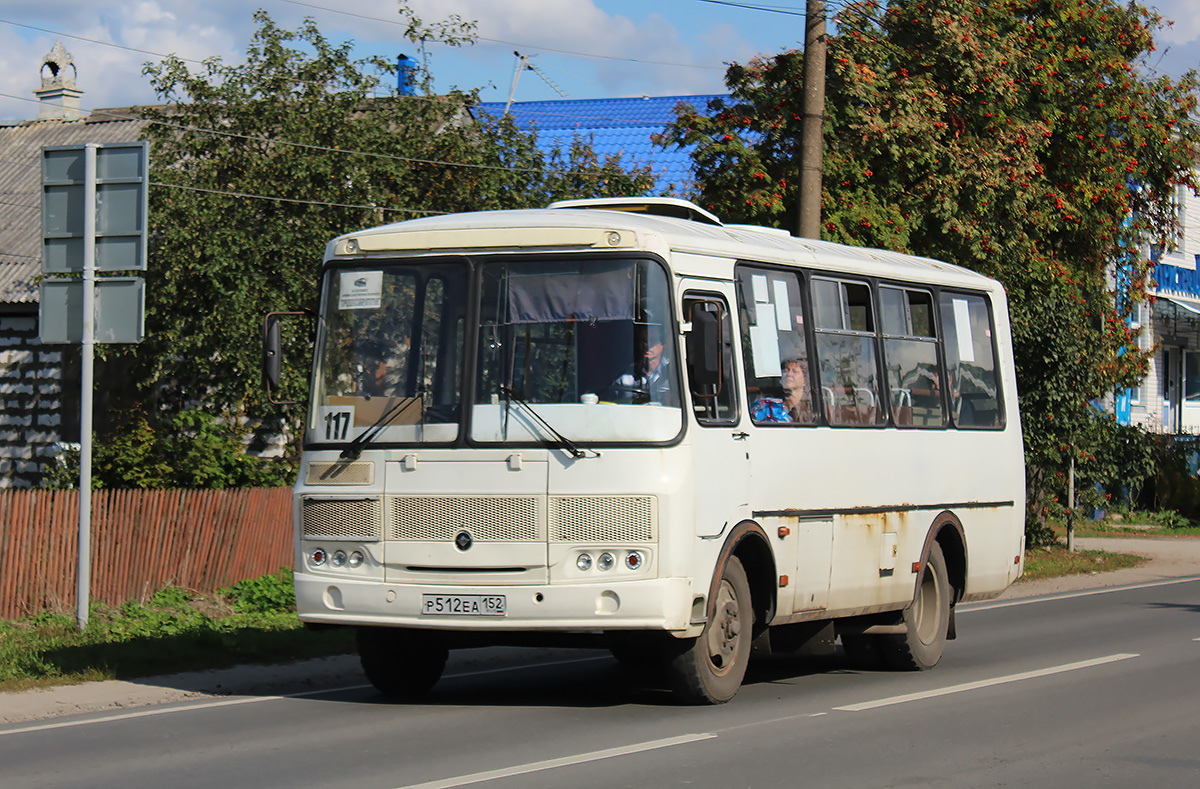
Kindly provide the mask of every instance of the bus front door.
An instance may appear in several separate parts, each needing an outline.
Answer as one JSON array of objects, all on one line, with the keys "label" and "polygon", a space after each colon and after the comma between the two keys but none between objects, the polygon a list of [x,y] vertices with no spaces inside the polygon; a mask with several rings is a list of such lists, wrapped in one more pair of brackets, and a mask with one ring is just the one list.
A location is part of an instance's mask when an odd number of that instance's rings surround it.
[{"label": "bus front door", "polygon": [[733,328],[726,295],[707,291],[687,291],[683,299],[684,320],[692,326],[686,337],[688,385],[694,422],[688,433],[688,443],[691,449],[697,534],[702,537],[716,536],[729,528],[747,513],[749,499],[750,463],[745,431],[740,430],[738,400],[733,351]]}]

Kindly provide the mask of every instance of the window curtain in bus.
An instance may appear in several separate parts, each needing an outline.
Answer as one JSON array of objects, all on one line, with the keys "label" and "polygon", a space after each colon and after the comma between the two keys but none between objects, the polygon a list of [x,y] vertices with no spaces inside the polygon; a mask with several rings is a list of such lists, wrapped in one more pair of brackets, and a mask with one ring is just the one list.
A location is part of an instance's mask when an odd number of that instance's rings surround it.
[{"label": "window curtain in bus", "polygon": [[576,266],[554,264],[531,266],[514,265],[508,274],[508,322],[514,324],[547,323],[574,321],[587,322],[621,320],[632,320],[634,316],[634,267],[631,263],[610,264],[593,263]]}]

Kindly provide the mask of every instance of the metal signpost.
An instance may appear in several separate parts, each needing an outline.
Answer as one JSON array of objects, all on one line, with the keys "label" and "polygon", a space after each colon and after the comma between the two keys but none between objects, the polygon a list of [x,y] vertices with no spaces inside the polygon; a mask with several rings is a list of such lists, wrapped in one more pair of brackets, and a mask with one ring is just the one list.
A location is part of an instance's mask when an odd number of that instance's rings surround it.
[{"label": "metal signpost", "polygon": [[90,542],[92,421],[95,342],[136,343],[143,339],[144,287],[140,277],[96,277],[97,272],[142,271],[146,269],[148,189],[148,142],[46,147],[42,149],[42,274],[78,274],[82,277],[43,279],[39,302],[39,330],[41,343],[81,343],[80,483],[78,552],[77,619],[80,630],[86,628],[90,598],[91,550]]}]

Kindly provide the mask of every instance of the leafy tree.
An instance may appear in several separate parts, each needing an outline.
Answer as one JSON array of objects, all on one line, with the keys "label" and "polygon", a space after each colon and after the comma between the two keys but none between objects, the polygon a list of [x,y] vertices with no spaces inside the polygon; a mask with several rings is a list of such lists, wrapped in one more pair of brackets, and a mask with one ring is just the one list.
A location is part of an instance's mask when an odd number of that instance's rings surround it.
[{"label": "leafy tree", "polygon": [[[264,403],[259,369],[261,321],[267,312],[315,307],[321,254],[328,239],[354,229],[441,212],[539,206],[552,197],[644,193],[654,182],[648,169],[625,170],[616,156],[601,160],[583,140],[566,152],[540,153],[534,135],[520,132],[510,120],[472,116],[476,94],[457,90],[433,95],[427,57],[416,76],[418,95],[406,96],[382,90],[381,79],[394,79],[396,65],[377,58],[351,59],[351,43],[331,44],[309,19],[296,31],[282,30],[261,10],[244,65],[231,65],[210,58],[196,74],[176,56],[143,69],[164,105],[141,108],[151,143],[151,259],[147,274],[146,340],[138,347],[109,349],[113,355],[131,354],[128,399],[147,403],[147,440],[161,444],[177,432],[174,415],[201,408],[232,422],[249,424],[257,436],[287,431],[295,414]],[[430,40],[462,45],[472,40],[472,25],[455,17],[430,25],[419,20],[402,4],[410,39],[423,47]]]},{"label": "leafy tree", "polygon": [[[838,15],[838,34],[829,41],[823,183],[823,238],[858,245],[881,246],[948,260],[1002,280],[1009,292],[1027,456],[1029,511],[1036,539],[1049,503],[1063,491],[1061,476],[1069,447],[1091,453],[1100,439],[1089,402],[1145,376],[1146,360],[1126,319],[1130,307],[1141,298],[1151,265],[1132,251],[1173,237],[1172,196],[1181,184],[1194,188],[1200,130],[1188,118],[1196,110],[1197,75],[1192,71],[1178,81],[1147,75],[1159,17],[1141,6],[1105,0],[1004,0],[992,4],[958,0],[895,0],[851,3]],[[726,77],[733,99],[710,106],[706,114],[684,107],[662,143],[695,145],[700,201],[730,220],[794,227],[800,137],[802,54],[792,51],[730,67]],[[1108,267],[1118,268],[1124,287],[1118,300],[1105,279]]]}]

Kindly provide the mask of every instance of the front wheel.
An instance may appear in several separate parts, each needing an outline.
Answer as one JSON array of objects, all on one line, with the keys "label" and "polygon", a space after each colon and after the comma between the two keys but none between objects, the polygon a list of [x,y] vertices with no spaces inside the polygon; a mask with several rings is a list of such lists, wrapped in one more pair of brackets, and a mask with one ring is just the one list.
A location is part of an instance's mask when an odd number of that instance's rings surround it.
[{"label": "front wheel", "polygon": [[416,698],[427,693],[440,678],[448,658],[448,648],[433,634],[419,631],[390,628],[360,627],[357,631],[357,643],[361,665],[370,683],[382,694],[398,698]]},{"label": "front wheel", "polygon": [[712,613],[699,638],[685,640],[677,645],[667,664],[672,689],[678,699],[690,704],[717,704],[727,702],[737,693],[745,675],[753,638],[754,615],[748,578],[739,559],[732,556],[724,567],[712,607]]},{"label": "front wheel", "polygon": [[938,543],[933,542],[921,574],[914,602],[903,612],[903,621],[907,628],[906,634],[880,636],[879,644],[881,656],[888,667],[897,670],[926,670],[937,664],[942,656],[949,628],[952,591],[943,553]]}]

